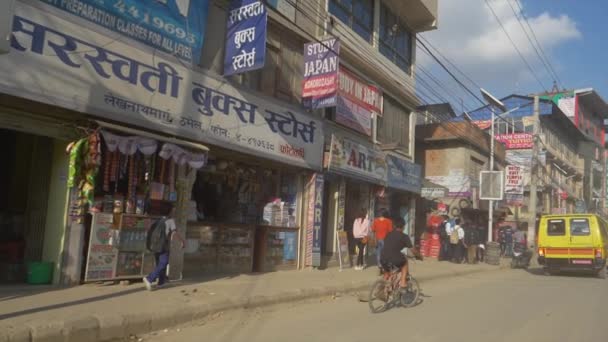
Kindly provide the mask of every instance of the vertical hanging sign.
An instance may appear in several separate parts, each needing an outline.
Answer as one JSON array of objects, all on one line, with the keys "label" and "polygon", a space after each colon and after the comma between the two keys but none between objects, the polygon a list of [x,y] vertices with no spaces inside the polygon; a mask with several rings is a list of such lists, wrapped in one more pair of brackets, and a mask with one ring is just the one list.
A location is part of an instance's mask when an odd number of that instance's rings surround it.
[{"label": "vertical hanging sign", "polygon": [[265,62],[267,24],[267,12],[262,0],[232,0],[229,7],[228,14],[226,37],[226,48],[224,62],[224,76],[228,76],[262,68]]},{"label": "vertical hanging sign", "polygon": [[302,103],[305,108],[314,109],[336,106],[338,87],[339,53],[340,43],[337,38],[332,37],[319,42],[315,42],[304,44],[304,67],[302,89]]},{"label": "vertical hanging sign", "polygon": [[321,266],[321,244],[322,234],[321,229],[322,221],[323,203],[324,183],[324,179],[323,174],[316,174],[315,178],[314,195],[315,199],[314,204],[313,235],[312,254],[312,266],[318,267]]},{"label": "vertical hanging sign", "polygon": [[323,199],[324,178],[322,174],[314,174],[308,183],[306,189],[308,196],[306,234],[306,245],[305,262],[307,266],[319,267],[321,264],[321,242],[322,234],[321,229],[322,221]]}]

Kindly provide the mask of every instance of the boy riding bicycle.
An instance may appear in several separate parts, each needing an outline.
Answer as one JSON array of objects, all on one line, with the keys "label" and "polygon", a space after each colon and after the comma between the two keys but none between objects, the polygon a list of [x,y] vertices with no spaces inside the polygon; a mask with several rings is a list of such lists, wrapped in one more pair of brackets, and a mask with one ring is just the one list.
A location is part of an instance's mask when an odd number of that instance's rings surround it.
[{"label": "boy riding bicycle", "polygon": [[405,222],[402,218],[398,218],[393,221],[394,230],[387,235],[384,241],[384,247],[382,250],[380,258],[384,273],[384,279],[388,280],[390,276],[390,264],[401,269],[400,287],[403,289],[407,287],[408,264],[406,256],[401,252],[405,248],[410,248],[417,258],[421,258],[418,250],[414,248],[410,238],[408,235],[403,233]]}]

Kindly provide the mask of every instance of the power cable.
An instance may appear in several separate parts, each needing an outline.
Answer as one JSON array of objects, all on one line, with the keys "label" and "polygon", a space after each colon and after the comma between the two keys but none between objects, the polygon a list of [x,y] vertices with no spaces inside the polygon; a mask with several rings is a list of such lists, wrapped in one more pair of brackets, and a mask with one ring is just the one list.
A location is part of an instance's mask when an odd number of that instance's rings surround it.
[{"label": "power cable", "polygon": [[557,83],[556,77],[552,72],[547,63],[541,54],[539,50],[532,40],[531,36],[526,29],[521,19],[516,10],[512,5],[510,0],[506,0],[513,13],[519,24],[522,30],[525,34],[529,43],[530,43],[539,59],[540,60],[550,76],[553,79],[554,83]]},{"label": "power cable", "polygon": [[494,17],[499,24],[502,30],[505,34],[520,57],[531,73],[539,84],[543,90],[547,91],[547,90],[542,83],[533,69],[523,55],[509,34],[503,24],[490,4],[488,0],[483,0],[492,13]]},{"label": "power cable", "polygon": [[544,50],[542,46],[538,40],[534,30],[529,22],[529,21],[519,1],[520,0],[514,0],[518,7],[520,11],[522,17],[526,23],[536,43],[539,48],[541,53],[544,57],[548,65],[558,82],[562,87],[562,89],[566,89],[564,86],[563,82],[560,80],[559,76],[555,71],[550,60]]}]

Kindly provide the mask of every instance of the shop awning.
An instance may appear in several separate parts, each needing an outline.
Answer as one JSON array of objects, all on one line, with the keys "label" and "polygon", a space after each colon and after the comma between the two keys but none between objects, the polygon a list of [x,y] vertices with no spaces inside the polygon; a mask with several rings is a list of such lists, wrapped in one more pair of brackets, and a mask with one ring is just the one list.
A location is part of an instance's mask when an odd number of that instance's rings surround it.
[{"label": "shop awning", "polygon": [[101,127],[109,129],[127,134],[131,134],[149,138],[164,142],[166,142],[174,144],[204,152],[208,152],[210,150],[207,146],[178,138],[171,136],[167,136],[154,133],[147,131],[124,126],[116,124],[110,123],[104,121],[94,120]]}]

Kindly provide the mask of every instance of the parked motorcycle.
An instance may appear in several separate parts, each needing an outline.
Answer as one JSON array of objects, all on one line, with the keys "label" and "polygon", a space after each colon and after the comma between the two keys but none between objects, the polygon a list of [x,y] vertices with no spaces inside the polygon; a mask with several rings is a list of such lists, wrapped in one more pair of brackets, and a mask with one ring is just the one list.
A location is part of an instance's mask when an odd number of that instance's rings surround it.
[{"label": "parked motorcycle", "polygon": [[522,268],[526,269],[530,266],[530,262],[532,257],[532,252],[525,244],[515,243],[513,250],[513,254],[511,262],[511,268],[515,269],[516,268]]}]

